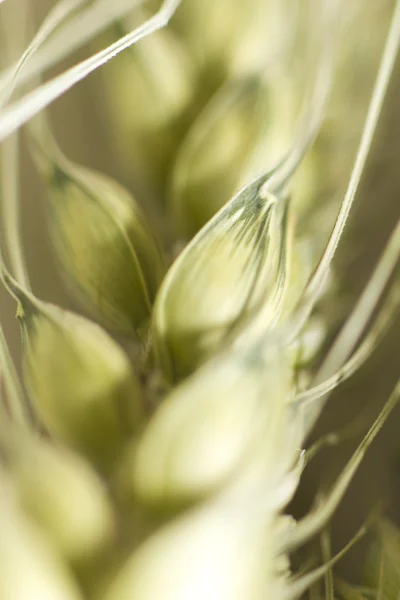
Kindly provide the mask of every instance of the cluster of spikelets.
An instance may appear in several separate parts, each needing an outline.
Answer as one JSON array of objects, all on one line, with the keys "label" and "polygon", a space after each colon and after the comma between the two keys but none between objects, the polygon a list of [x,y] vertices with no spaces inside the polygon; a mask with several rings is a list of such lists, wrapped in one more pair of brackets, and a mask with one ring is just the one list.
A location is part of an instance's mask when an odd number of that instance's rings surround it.
[{"label": "cluster of spikelets", "polygon": [[[333,303],[335,280],[329,276],[331,262],[351,207],[377,123],[397,51],[400,34],[400,8],[397,2],[380,64],[367,115],[356,160],[346,190],[337,178],[349,156],[327,161],[335,123],[324,119],[333,73],[345,70],[337,51],[345,29],[337,2],[318,3],[294,12],[290,3],[261,0],[187,0],[144,5],[125,18],[128,3],[99,0],[83,8],[70,0],[55,7],[20,60],[0,78],[0,139],[4,147],[3,211],[10,269],[1,261],[2,282],[17,302],[22,338],[25,397],[2,335],[0,364],[6,394],[0,408],[0,598],[6,600],[44,599],[159,600],[248,600],[297,598],[329,570],[336,558],[325,557],[324,566],[295,577],[291,572],[289,554],[325,527],[369,445],[399,398],[397,388],[326,498],[298,523],[283,512],[297,488],[305,462],[304,442],[330,391],[365,361],[386,331],[400,299],[396,282],[390,287],[373,322],[370,318],[391,277],[400,251],[400,232],[397,226],[360,300],[331,350],[322,352],[330,322],[316,302]],[[42,109],[68,88],[124,49],[104,70],[104,87],[113,139],[137,186],[137,199],[111,178],[71,162],[58,146]],[[81,316],[40,300],[30,288],[18,232],[15,131],[27,121],[26,140],[46,190],[50,238],[64,278],[86,316]],[[121,37],[106,50],[12,102],[13,91],[50,65],[49,56],[65,53],[65,36],[97,13],[98,27],[79,27],[82,41],[99,32],[106,8],[116,21],[107,35]],[[393,534],[388,524],[382,525],[385,540]]]}]

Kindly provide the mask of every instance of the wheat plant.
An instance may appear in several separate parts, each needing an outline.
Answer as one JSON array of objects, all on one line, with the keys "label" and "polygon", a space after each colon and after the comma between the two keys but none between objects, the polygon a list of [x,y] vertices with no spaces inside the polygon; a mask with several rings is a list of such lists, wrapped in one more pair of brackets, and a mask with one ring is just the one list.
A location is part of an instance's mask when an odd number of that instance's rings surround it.
[{"label": "wheat plant", "polygon": [[[217,0],[111,1],[60,0],[37,27],[34,8],[25,0],[8,0],[0,8],[1,261],[0,270],[4,291],[14,300],[21,332],[22,378],[0,326],[0,600],[196,600],[292,600],[307,592],[320,598],[319,581],[325,577],[325,598],[357,598],[365,592],[332,578],[332,565],[366,532],[364,526],[341,552],[332,557],[326,528],[372,441],[398,402],[400,387],[395,389],[331,488],[323,491],[308,514],[296,521],[287,508],[299,485],[306,463],[325,445],[339,442],[334,433],[307,449],[307,439],[330,394],[366,362],[392,324],[400,301],[400,291],[395,272],[400,253],[400,224],[396,225],[359,299],[347,311],[334,342],[332,311],[341,277],[334,259],[363,175],[397,57],[400,40],[400,2],[386,2],[376,8],[342,1]],[[125,176],[125,184],[71,159],[58,139],[48,106],[96,70],[105,137]],[[42,187],[50,246],[74,306],[74,311],[39,298],[31,285],[21,232],[21,150],[28,152]],[[398,554],[398,533],[384,519],[376,529],[385,564]],[[292,564],[291,555],[321,534],[322,565]],[[365,48],[355,34],[366,20],[375,19],[377,37]],[[369,586],[385,598],[385,586],[399,586],[391,570],[389,583],[375,575]],[[60,62],[85,45],[88,57],[63,69]],[[338,141],[340,130],[358,138],[357,147]],[[352,77],[354,100],[345,103]]]}]

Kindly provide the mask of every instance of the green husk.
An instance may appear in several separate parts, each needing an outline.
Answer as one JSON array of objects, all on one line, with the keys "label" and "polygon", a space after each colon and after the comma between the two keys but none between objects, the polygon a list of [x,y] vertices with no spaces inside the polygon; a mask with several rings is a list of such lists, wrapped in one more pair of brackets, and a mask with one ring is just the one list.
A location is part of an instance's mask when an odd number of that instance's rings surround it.
[{"label": "green husk", "polygon": [[280,453],[280,460],[276,467],[279,472],[285,462],[284,456],[291,446],[290,442],[282,437],[287,417],[285,408],[293,382],[293,371],[284,353],[277,348],[262,350],[258,344],[243,351],[230,351],[210,361],[167,396],[150,421],[138,444],[132,474],[134,490],[142,502],[160,509],[188,504],[218,491],[250,461],[258,461],[257,457],[262,456],[263,467],[269,482],[276,481],[273,467],[275,451]]},{"label": "green husk", "polygon": [[89,464],[79,455],[57,444],[38,439],[25,440],[13,450],[11,457],[12,478],[22,505],[27,512],[43,527],[49,537],[67,559],[73,563],[84,563],[97,558],[115,539],[115,516],[103,482]]},{"label": "green husk", "polygon": [[235,81],[230,81],[216,93],[204,110],[198,117],[181,145],[172,174],[172,186],[170,208],[180,234],[185,238],[190,238],[230,199],[237,189],[243,169],[266,122],[271,111],[268,84],[261,76],[251,75]]},{"label": "green husk", "polygon": [[163,201],[164,189],[177,150],[190,118],[196,93],[196,75],[190,59],[180,41],[168,30],[159,32],[132,48],[107,67],[104,72],[105,84],[105,92],[108,99],[107,112],[112,130],[111,136],[127,173],[155,193],[158,199]]},{"label": "green husk", "polygon": [[244,188],[205,226],[185,249],[169,270],[158,293],[154,310],[154,340],[162,366],[169,378],[180,378],[189,373],[208,356],[217,350],[226,337],[238,323],[263,305],[264,323],[276,319],[275,293],[279,283],[279,271],[282,255],[285,251],[286,233],[285,223],[286,203],[283,198],[269,193],[263,197],[262,188],[268,176],[263,176]]},{"label": "green husk", "polygon": [[95,324],[84,318],[49,304],[43,303],[21,288],[6,275],[5,280],[19,302],[17,315],[20,321],[23,340],[23,357],[25,381],[38,417],[50,432],[80,451],[103,468],[108,468],[116,461],[125,442],[139,427],[142,417],[142,393],[126,355],[107,333]]},{"label": "green husk", "polygon": [[[199,600],[206,597],[210,600],[261,600],[267,594],[271,598],[282,598],[288,567],[287,561],[274,555],[274,548],[270,541],[271,522],[261,522],[252,516],[250,511],[229,502],[212,503],[179,517],[156,532],[128,559],[105,594],[102,600],[185,600]],[[273,523],[272,527],[278,529],[278,525]]]},{"label": "green husk", "polygon": [[2,491],[0,498],[0,597],[5,600],[39,599],[44,600],[82,600],[79,589],[71,574],[54,547],[49,544],[41,532],[29,521],[11,498],[4,496],[4,481],[1,481]]},{"label": "green husk", "polygon": [[49,212],[49,228],[54,250],[68,278],[69,282],[85,306],[108,327],[130,336],[146,326],[151,312],[151,306],[164,270],[162,255],[157,242],[136,202],[124,188],[103,174],[74,165],[65,159],[55,150],[50,156],[40,151],[38,160],[47,185]]}]

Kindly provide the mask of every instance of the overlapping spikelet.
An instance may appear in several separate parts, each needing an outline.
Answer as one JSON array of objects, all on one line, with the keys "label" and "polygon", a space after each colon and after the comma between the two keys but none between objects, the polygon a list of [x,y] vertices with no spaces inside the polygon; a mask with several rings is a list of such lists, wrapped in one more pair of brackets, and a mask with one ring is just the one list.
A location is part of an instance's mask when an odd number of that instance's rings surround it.
[{"label": "overlapping spikelet", "polygon": [[[298,597],[329,569],[331,564],[293,579],[289,553],[322,529],[333,513],[367,448],[399,398],[399,385],[353,456],[327,500],[298,523],[283,513],[298,485],[304,465],[304,440],[315,417],[307,412],[310,397],[317,414],[323,405],[321,398],[355,367],[343,366],[360,336],[350,342],[322,391],[317,386],[301,397],[311,381],[331,324],[323,310],[312,312],[320,295],[335,303],[334,279],[327,277],[333,254],[327,241],[336,247],[339,237],[329,231],[344,216],[348,194],[340,208],[334,200],[345,191],[355,148],[350,142],[362,126],[352,102],[347,101],[346,81],[355,78],[354,87],[365,93],[365,80],[371,81],[375,42],[362,62],[368,77],[351,68],[348,54],[339,52],[332,63],[332,45],[341,48],[347,26],[355,40],[362,19],[359,2],[342,29],[338,25],[335,1],[319,7],[284,0],[185,0],[148,3],[114,25],[105,37],[137,28],[152,35],[133,45],[104,68],[99,92],[105,100],[109,140],[135,189],[135,197],[110,177],[69,161],[63,154],[47,125],[43,130],[32,122],[29,145],[47,194],[49,232],[55,254],[77,305],[113,332],[135,340],[140,349],[129,356],[112,336],[91,320],[38,299],[34,292],[0,261],[2,281],[17,301],[22,337],[25,383],[33,418],[23,429],[13,419],[12,403],[26,403],[2,336],[0,358],[6,396],[0,407],[0,600],[228,600],[290,600]],[[328,107],[311,94],[319,70],[327,72],[339,71]],[[386,247],[378,292],[384,289],[400,253],[399,243]],[[10,80],[15,86],[22,68],[60,20],[59,14],[26,52]],[[381,552],[398,545],[398,534],[385,521],[379,528]],[[388,78],[396,52],[389,42],[380,75]],[[359,348],[359,365],[377,341],[372,335]],[[148,218],[148,201],[158,208],[158,232]],[[177,8],[170,23],[150,17]],[[356,310],[356,317],[370,318],[375,306]],[[53,47],[65,48],[61,27]],[[65,0],[64,16],[76,8],[74,1]],[[300,127],[303,104],[311,123]],[[113,9],[111,1],[99,2],[98,11]],[[16,205],[16,194],[4,192],[6,202]],[[392,39],[400,20],[399,9],[393,21]],[[0,124],[14,114],[10,113],[0,111]],[[377,12],[385,24],[386,4]],[[78,18],[76,33],[85,37]],[[387,321],[399,303],[392,303]],[[370,6],[367,19],[377,16]]]}]

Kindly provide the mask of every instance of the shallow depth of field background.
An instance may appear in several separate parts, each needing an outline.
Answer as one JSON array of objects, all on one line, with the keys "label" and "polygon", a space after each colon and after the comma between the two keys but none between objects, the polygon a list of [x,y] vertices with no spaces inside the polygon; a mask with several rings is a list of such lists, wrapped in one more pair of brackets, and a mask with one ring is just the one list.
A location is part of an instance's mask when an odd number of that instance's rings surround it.
[{"label": "shallow depth of field background", "polygon": [[[371,156],[357,197],[357,201],[340,247],[336,262],[341,284],[341,293],[332,309],[340,311],[339,321],[359,293],[400,213],[400,59],[391,84]],[[400,323],[399,319],[380,349],[362,370],[333,395],[312,437],[316,439],[321,432],[336,430],[362,414],[364,426],[356,438],[344,442],[332,450],[323,451],[307,469],[295,502],[295,513],[300,514],[308,508],[318,483],[332,480],[389,394],[400,374]],[[104,172],[130,186],[129,173],[123,171],[121,163],[110,142],[108,127],[105,121],[104,99],[100,74],[96,73],[74,88],[52,106],[50,112],[54,127],[62,148],[71,159]],[[374,443],[338,511],[331,528],[335,550],[345,544],[377,501],[383,499],[387,514],[400,524],[400,411],[396,409]],[[76,305],[66,293],[60,278],[49,247],[43,213],[43,189],[37,179],[29,157],[24,149],[22,157],[23,234],[28,264],[34,291],[40,298],[76,309]],[[15,305],[1,290],[1,317],[15,357],[19,360],[19,334],[17,324],[13,317]],[[338,570],[352,579],[359,568],[359,550],[353,550],[340,564]],[[377,32],[373,18],[369,23],[364,19],[363,23],[365,40],[375,43]],[[53,3],[49,0],[34,0],[38,23]],[[62,64],[66,66],[87,56],[89,51],[99,47],[95,44],[76,53]],[[356,98],[349,93],[346,102],[360,104],[359,113],[364,115],[368,98]],[[357,141],[356,136],[353,141],[355,150]],[[17,6],[17,0],[8,0]]]}]

